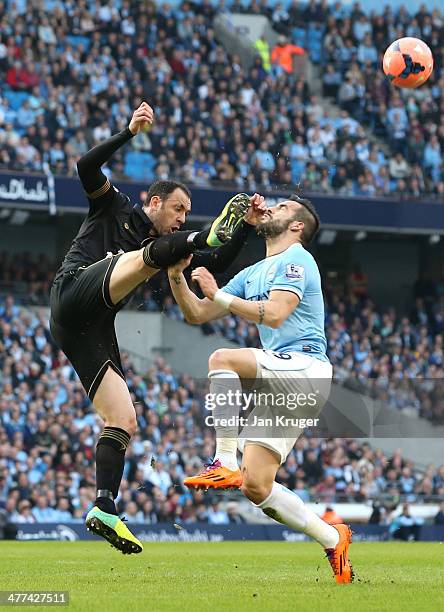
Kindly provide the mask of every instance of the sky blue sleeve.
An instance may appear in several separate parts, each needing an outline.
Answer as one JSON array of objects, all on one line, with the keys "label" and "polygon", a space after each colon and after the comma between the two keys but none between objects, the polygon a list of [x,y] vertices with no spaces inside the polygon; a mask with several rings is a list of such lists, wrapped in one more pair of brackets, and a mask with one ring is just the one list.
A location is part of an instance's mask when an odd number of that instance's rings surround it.
[{"label": "sky blue sleeve", "polygon": [[270,291],[277,290],[284,290],[293,292],[302,300],[305,290],[307,273],[309,272],[308,267],[309,262],[307,261],[303,251],[292,249],[282,258],[280,263]]},{"label": "sky blue sleeve", "polygon": [[245,299],[245,270],[242,270],[232,278],[222,289],[225,292],[231,295]]}]

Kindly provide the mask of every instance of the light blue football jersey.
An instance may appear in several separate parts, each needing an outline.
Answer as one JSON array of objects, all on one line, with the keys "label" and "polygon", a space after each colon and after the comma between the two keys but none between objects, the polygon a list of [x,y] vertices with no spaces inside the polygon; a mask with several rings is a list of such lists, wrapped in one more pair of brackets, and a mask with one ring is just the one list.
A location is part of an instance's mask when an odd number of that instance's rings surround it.
[{"label": "light blue football jersey", "polygon": [[293,292],[301,299],[299,304],[280,327],[276,329],[263,325],[257,325],[263,349],[279,352],[303,352],[324,361],[328,361],[326,354],[327,346],[324,327],[324,306],[319,269],[314,258],[300,243],[296,243],[281,253],[268,257],[241,271],[224,287],[223,291],[235,296],[252,301],[267,300],[272,290],[284,290]]}]

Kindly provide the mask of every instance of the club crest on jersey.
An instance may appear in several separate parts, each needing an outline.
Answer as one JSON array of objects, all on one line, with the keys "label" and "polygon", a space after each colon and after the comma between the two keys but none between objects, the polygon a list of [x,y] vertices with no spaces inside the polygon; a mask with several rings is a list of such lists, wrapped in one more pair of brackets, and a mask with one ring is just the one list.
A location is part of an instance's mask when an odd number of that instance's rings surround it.
[{"label": "club crest on jersey", "polygon": [[288,278],[300,280],[304,278],[304,267],[300,265],[292,264],[288,264],[286,267],[286,277]]}]

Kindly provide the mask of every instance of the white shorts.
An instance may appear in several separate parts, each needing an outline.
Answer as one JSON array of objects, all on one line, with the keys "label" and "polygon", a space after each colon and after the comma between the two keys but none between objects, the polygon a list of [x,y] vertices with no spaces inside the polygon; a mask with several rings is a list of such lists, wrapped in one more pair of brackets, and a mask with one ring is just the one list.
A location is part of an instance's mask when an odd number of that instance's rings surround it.
[{"label": "white shorts", "polygon": [[[303,424],[302,416],[306,418],[316,419],[326,402],[330,392],[332,376],[332,366],[329,362],[325,362],[303,353],[281,353],[260,349],[251,349],[254,353],[257,364],[257,389],[262,394],[270,394],[269,397],[276,398],[279,393],[285,399],[293,398],[298,400],[296,408],[290,407],[280,408],[268,400],[260,401],[256,404],[248,418],[249,423],[262,419],[268,419],[267,423],[273,422],[273,428],[264,428],[252,427],[248,424],[239,432],[238,447],[242,454],[246,444],[257,444],[273,450],[279,455],[281,464],[285,462],[287,457],[304,428],[282,425],[276,419],[282,413],[293,416]],[[305,407],[300,408],[300,400],[308,397],[310,402],[302,402]]]}]

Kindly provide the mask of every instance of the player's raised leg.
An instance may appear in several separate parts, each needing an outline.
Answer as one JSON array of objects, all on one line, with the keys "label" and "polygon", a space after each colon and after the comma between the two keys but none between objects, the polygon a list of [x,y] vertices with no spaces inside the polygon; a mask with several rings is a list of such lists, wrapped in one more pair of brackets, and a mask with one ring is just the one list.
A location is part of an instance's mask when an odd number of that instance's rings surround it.
[{"label": "player's raised leg", "polygon": [[[149,242],[143,249],[122,254],[113,268],[109,280],[109,293],[112,304],[116,305],[133,291],[138,285],[149,279],[161,269],[167,268],[180,260],[189,256],[197,250],[203,250],[209,247],[217,247],[228,243],[244,218],[251,204],[250,196],[241,193],[234,196],[226,204],[220,214],[214,221],[209,229],[198,232],[194,231],[182,231],[162,236]],[[185,215],[191,206],[189,197],[178,187],[174,193],[163,204],[165,214],[171,216],[170,225],[175,223],[179,228],[185,221]],[[151,211],[157,201],[147,207],[147,213],[155,218],[156,210]],[[182,204],[180,210],[176,211],[173,205],[179,200]]]},{"label": "player's raised leg", "polygon": [[298,495],[287,488],[275,482],[275,477],[283,458],[274,450],[258,444],[247,441],[245,445],[242,464],[242,491],[247,498],[268,516],[294,530],[301,531],[318,542],[325,550],[337,583],[350,583],[353,579],[353,572],[351,564],[348,558],[348,551],[351,540],[351,529],[345,525],[331,526],[320,518],[311,509],[307,507]]},{"label": "player's raised leg", "polygon": [[212,354],[209,359],[209,374],[210,384],[209,395],[216,436],[216,448],[213,460],[202,469],[197,475],[185,479],[184,483],[187,487],[225,489],[240,487],[242,480],[237,460],[238,426],[236,420],[243,406],[242,401],[242,389],[241,380],[254,380],[256,376],[256,360],[253,352],[249,349],[219,349]]},{"label": "player's raised leg", "polygon": [[114,501],[117,497],[123,473],[125,458],[125,453],[131,437],[137,429],[136,415],[127,386],[121,376],[109,366],[93,398],[93,403],[104,422],[104,428],[99,438],[96,449],[96,480],[97,494],[94,506],[87,516],[86,521],[87,528],[105,539],[113,546],[125,554],[138,553],[143,550],[142,544],[130,531],[118,516]]}]

